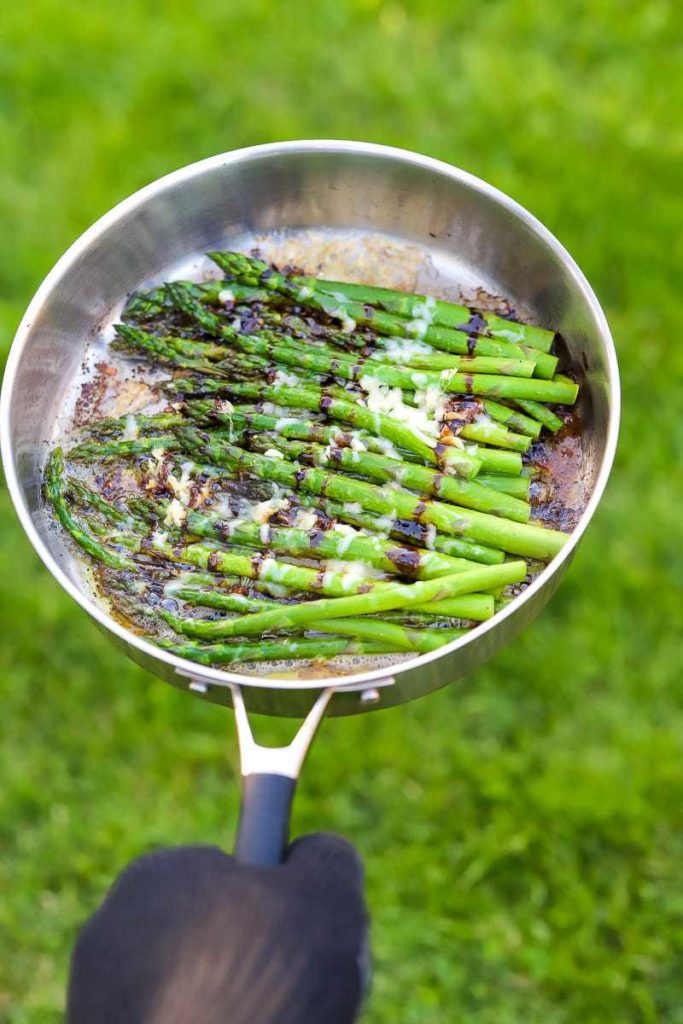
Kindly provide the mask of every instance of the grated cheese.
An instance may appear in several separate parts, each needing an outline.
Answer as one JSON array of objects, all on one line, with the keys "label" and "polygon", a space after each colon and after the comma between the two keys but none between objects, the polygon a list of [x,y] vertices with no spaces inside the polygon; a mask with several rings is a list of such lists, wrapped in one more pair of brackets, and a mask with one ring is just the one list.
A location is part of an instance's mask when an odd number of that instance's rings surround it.
[{"label": "grated cheese", "polygon": [[273,380],[273,385],[277,387],[295,387],[301,384],[300,378],[294,374],[289,373],[282,370],[277,370]]},{"label": "grated cheese", "polygon": [[388,457],[398,459],[400,458],[398,450],[394,443],[390,439],[379,436],[374,436],[368,439],[368,444],[371,450],[380,452]]},{"label": "grated cheese", "polygon": [[297,529],[308,531],[316,528],[318,521],[317,515],[313,510],[305,509],[299,509],[294,520],[294,524]]},{"label": "grated cheese", "polygon": [[408,364],[416,356],[429,355],[433,353],[433,349],[429,346],[418,340],[410,338],[405,338],[390,336],[383,340],[383,350],[385,355],[393,362],[400,364]]},{"label": "grated cheese", "polygon": [[273,498],[254,505],[251,511],[251,518],[256,522],[262,524],[266,523],[274,514],[284,508],[287,504],[286,500],[277,498]]},{"label": "grated cheese", "polygon": [[433,323],[434,313],[437,307],[437,300],[432,296],[428,296],[421,302],[413,303],[413,315],[419,318],[429,324]]},{"label": "grated cheese", "polygon": [[388,536],[394,525],[394,519],[389,515],[388,515],[374,517],[374,529],[370,530],[365,529],[362,532],[372,536],[376,533],[382,533]]},{"label": "grated cheese", "polygon": [[240,527],[244,525],[245,521],[240,518],[236,518],[228,522],[223,523],[222,527],[225,531],[228,538],[231,538],[234,533],[237,532]]},{"label": "grated cheese", "polygon": [[167,476],[167,485],[181,505],[189,506],[191,502],[192,490],[192,479],[190,475],[190,471],[193,467],[193,463],[184,463],[181,467],[181,475],[179,480],[172,472]]},{"label": "grated cheese", "polygon": [[163,448],[156,448],[151,451],[151,459],[147,465],[148,479],[146,483],[146,487],[149,491],[153,489],[160,473],[164,459],[165,451]]},{"label": "grated cheese", "polygon": [[169,504],[163,521],[165,526],[181,528],[187,516],[187,510],[180,502],[177,498],[173,498]]},{"label": "grated cheese", "polygon": [[333,532],[345,535],[357,536],[357,532],[353,527],[347,524],[342,523],[338,523],[333,527]]},{"label": "grated cheese", "polygon": [[431,323],[431,319],[421,318],[416,318],[405,323],[405,328],[409,334],[419,339],[423,339]]},{"label": "grated cheese", "polygon": [[[412,430],[420,440],[433,447],[439,430],[436,420],[428,414],[427,408],[416,408],[408,405],[404,402],[402,389],[398,387],[391,388],[368,375],[364,375],[360,380],[360,386],[366,393],[366,404],[368,409],[377,414],[387,415],[402,422]],[[435,386],[431,385],[423,392],[416,392],[416,404],[422,404],[418,398],[432,392]]]},{"label": "grated cheese", "polygon": [[136,440],[139,436],[139,429],[137,421],[134,415],[130,414],[126,416],[125,427],[122,440],[131,441]]},{"label": "grated cheese", "polygon": [[323,580],[330,574],[342,577],[341,586],[344,591],[349,592],[356,590],[365,580],[381,578],[384,574],[369,563],[358,561],[349,562],[335,559],[326,560],[327,570],[324,575]]}]

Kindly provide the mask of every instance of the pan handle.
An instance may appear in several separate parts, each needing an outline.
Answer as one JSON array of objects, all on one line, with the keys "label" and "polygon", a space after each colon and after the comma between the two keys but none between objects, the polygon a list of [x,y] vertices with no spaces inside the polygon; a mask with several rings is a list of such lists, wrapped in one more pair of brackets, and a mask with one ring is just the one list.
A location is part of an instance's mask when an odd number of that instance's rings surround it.
[{"label": "pan handle", "polygon": [[255,743],[241,689],[235,685],[232,690],[241,761],[243,783],[242,800],[234,855],[239,862],[266,867],[276,866],[282,862],[288,842],[291,807],[298,777],[305,757],[333,693],[332,689],[324,690],[317,699],[293,740],[288,746],[280,748],[263,747]]}]

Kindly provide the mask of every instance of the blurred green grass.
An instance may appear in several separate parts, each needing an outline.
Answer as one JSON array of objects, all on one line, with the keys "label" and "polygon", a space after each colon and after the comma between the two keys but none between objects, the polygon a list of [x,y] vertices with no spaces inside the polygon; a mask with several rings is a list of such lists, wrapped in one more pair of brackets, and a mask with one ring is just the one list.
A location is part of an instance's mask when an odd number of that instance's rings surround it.
[{"label": "blurred green grass", "polygon": [[[366,859],[376,962],[374,990],[363,1020],[371,1024],[431,1024],[465,1019],[470,1024],[602,1024],[683,1020],[683,700],[681,696],[681,476],[683,353],[679,325],[681,246],[681,17],[675,4],[656,0],[547,4],[531,0],[460,3],[322,0],[314,5],[208,0],[194,9],[176,0],[93,5],[37,0],[3,10],[0,40],[0,324],[4,356],[25,303],[56,258],[85,227],[127,193],[177,166],[235,146],[296,137],[356,138],[406,146],[455,163],[503,188],[539,216],[567,245],[604,301],[616,339],[623,375],[625,414],[618,462],[604,504],[559,594],[531,629],[476,677],[410,707],[324,726],[296,804],[295,831],[329,827],[353,837]],[[169,689],[124,660],[85,620],[36,562],[3,491],[0,536],[2,738],[0,757],[0,1022],[42,1024],[59,1020],[69,949],[76,930],[125,861],[155,844],[202,841],[229,844],[237,809],[235,745],[230,716]],[[284,736],[284,723],[270,723],[271,737]]]}]

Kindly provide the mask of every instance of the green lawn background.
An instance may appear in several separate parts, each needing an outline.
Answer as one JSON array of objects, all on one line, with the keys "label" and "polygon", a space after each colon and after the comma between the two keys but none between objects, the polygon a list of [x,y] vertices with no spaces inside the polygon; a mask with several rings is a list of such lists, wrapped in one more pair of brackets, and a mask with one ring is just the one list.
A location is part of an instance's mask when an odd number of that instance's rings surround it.
[{"label": "green lawn background", "polygon": [[[681,482],[683,343],[680,334],[681,230],[681,18],[673,1],[602,2],[325,0],[273,5],[262,0],[71,3],[34,0],[5,7],[0,18],[0,324],[3,356],[36,284],[71,241],[110,206],[154,177],[215,152],[270,140],[321,137],[356,138],[404,146],[453,162],[499,186],[537,214],[571,250],[604,302],[614,332],[623,374],[625,412],[619,456],[603,506],[557,598],[522,638],[469,681],[397,711],[324,724],[296,803],[295,831],[331,828],[352,837],[365,857],[374,925],[375,981],[366,1024],[613,1024],[683,1020],[683,701],[681,695]],[[158,844],[205,841],[229,845],[237,812],[236,757],[231,716],[168,688],[122,658],[59,590],[33,556],[3,490],[0,561],[0,1022],[36,1024],[59,1021],[70,943],[114,875],[131,857]],[[264,723],[273,740],[288,732],[283,723]]]}]

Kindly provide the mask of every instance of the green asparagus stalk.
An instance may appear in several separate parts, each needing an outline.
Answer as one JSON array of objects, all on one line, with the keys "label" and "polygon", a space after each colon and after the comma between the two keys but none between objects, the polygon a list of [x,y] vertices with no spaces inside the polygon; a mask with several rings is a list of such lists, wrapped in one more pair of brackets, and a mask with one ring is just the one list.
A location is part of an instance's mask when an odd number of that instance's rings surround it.
[{"label": "green asparagus stalk", "polygon": [[132,457],[147,454],[157,450],[169,451],[176,450],[179,446],[176,438],[172,435],[162,435],[129,440],[95,441],[84,441],[68,451],[68,459],[87,463],[97,461]]},{"label": "green asparagus stalk", "polygon": [[332,639],[316,638],[289,638],[278,641],[243,644],[226,644],[204,645],[188,642],[178,643],[155,637],[148,637],[151,642],[177,656],[205,665],[233,664],[243,662],[293,660],[323,660],[342,655],[366,655],[391,653],[393,649],[366,642],[352,641],[347,638]]},{"label": "green asparagus stalk", "polygon": [[[192,369],[202,375],[223,380],[230,377],[239,379],[257,376],[261,378],[278,367],[268,359],[268,346],[254,338],[251,347],[254,351],[244,351],[236,353],[224,345],[211,342],[200,342],[170,335],[158,336],[128,324],[116,324],[115,329],[117,336],[111,346],[116,351],[145,355],[170,366]],[[259,347],[263,349],[265,356],[257,354]]]},{"label": "green asparagus stalk", "polygon": [[497,474],[482,474],[477,477],[477,482],[483,486],[501,491],[507,494],[525,501],[528,500],[530,487],[530,478],[525,476],[514,477]]},{"label": "green asparagus stalk", "polygon": [[540,436],[541,425],[538,421],[517,412],[513,409],[492,400],[485,400],[483,404],[485,413],[497,422],[505,424],[509,429],[536,439]]},{"label": "green asparagus stalk", "polygon": [[548,428],[555,434],[564,426],[562,419],[540,402],[527,399],[516,399],[515,404],[529,416]]},{"label": "green asparagus stalk", "polygon": [[201,639],[213,640],[234,636],[255,635],[301,627],[317,628],[322,621],[332,618],[344,618],[416,606],[494,587],[522,582],[526,574],[526,564],[522,561],[515,561],[496,566],[484,566],[455,575],[406,585],[398,584],[352,597],[328,598],[291,605],[283,605],[273,609],[228,619],[206,620],[184,619],[162,608],[158,613],[178,633]]},{"label": "green asparagus stalk", "polygon": [[[482,356],[465,357],[439,352],[426,346],[427,352],[416,352],[409,348],[403,357],[400,351],[400,342],[405,343],[405,339],[379,336],[377,340],[379,347],[372,347],[366,357],[369,364],[377,362],[393,366],[397,364],[415,371],[427,371],[438,373],[450,370],[457,370],[464,373],[489,373],[529,378],[534,375],[536,364],[533,359],[509,358]],[[393,345],[381,344],[392,341]]]},{"label": "green asparagus stalk", "polygon": [[441,375],[443,389],[448,392],[460,394],[472,394],[495,398],[514,399],[530,399],[538,401],[573,405],[578,394],[578,385],[567,379],[556,378],[551,380],[528,379],[481,374],[460,374],[456,371],[447,380]]},{"label": "green asparagus stalk", "polygon": [[113,351],[136,355],[143,354],[158,363],[191,370],[201,374],[208,374],[215,377],[227,377],[227,372],[205,358],[187,353],[192,349],[174,342],[183,340],[162,338],[131,326],[123,324],[116,324],[115,329],[117,336],[110,344]]},{"label": "green asparagus stalk", "polygon": [[[193,586],[177,586],[173,584],[166,591],[175,598],[180,599],[191,605],[208,607],[229,611],[245,613],[269,609],[273,608],[273,601],[249,597],[235,592],[225,592],[215,589],[215,580],[204,580],[214,587],[211,591]],[[492,594],[472,593],[449,599],[445,601],[428,603],[417,607],[416,613],[432,619],[455,618],[460,620],[485,621],[494,615],[495,605]]]},{"label": "green asparagus stalk", "polygon": [[478,444],[488,444],[522,453],[527,451],[531,445],[532,441],[530,437],[512,432],[492,421],[488,421],[483,417],[462,427],[459,431],[458,436]]},{"label": "green asparagus stalk", "polygon": [[131,569],[136,567],[134,562],[125,556],[100,543],[82,526],[72,516],[65,499],[64,460],[61,448],[57,447],[51,452],[46,465],[44,479],[46,497],[50,502],[60,522],[80,547],[97,560],[117,569]]},{"label": "green asparagus stalk", "polygon": [[[431,608],[438,606],[440,602],[433,602],[429,605],[403,611],[391,611],[382,613],[382,621],[396,623],[405,627],[413,629],[425,626],[430,626],[456,630],[461,628],[462,616],[454,616],[423,610],[427,607]],[[490,603],[492,609],[496,603],[491,595],[471,595],[469,596],[485,597]],[[492,615],[480,616],[479,621],[485,621]]]},{"label": "green asparagus stalk", "polygon": [[122,510],[112,503],[102,498],[100,494],[79,480],[73,477],[66,479],[63,489],[66,496],[86,510],[93,510],[99,513],[111,523],[117,526],[131,526],[135,523],[130,513]]},{"label": "green asparagus stalk", "polygon": [[359,503],[364,510],[405,519],[418,518],[423,522],[430,523],[442,532],[458,535],[513,553],[547,560],[560,551],[568,538],[564,534],[541,527],[518,523],[469,509],[465,510],[440,502],[426,501],[401,490],[386,490],[373,484],[317,469],[300,467],[286,460],[279,460],[253,454],[220,441],[213,441],[199,432],[189,429],[178,430],[179,441],[186,450],[210,462],[310,493],[320,494],[342,502]]},{"label": "green asparagus stalk", "polygon": [[499,450],[478,445],[475,449],[477,459],[485,472],[513,476],[519,475],[522,471],[523,465],[520,453],[509,450]]},{"label": "green asparagus stalk", "polygon": [[147,432],[158,433],[183,424],[184,417],[180,413],[174,412],[172,413],[160,413],[152,415],[128,414],[115,418],[107,418],[90,423],[87,428],[88,436],[116,438],[124,434],[132,423],[140,435]]},{"label": "green asparagus stalk", "polygon": [[467,619],[473,621],[487,621],[498,608],[493,595],[499,593],[501,588],[497,586],[491,593],[479,593],[441,600],[437,600],[418,606],[415,610],[421,613],[438,616],[445,616],[449,618]]},{"label": "green asparagus stalk", "polygon": [[[214,305],[231,305],[235,303],[248,303],[273,301],[273,293],[265,289],[251,288],[235,282],[227,282],[223,279],[217,279],[199,283],[187,281],[179,282],[186,288],[190,290],[196,299]],[[158,288],[134,293],[124,308],[123,318],[127,320],[145,320],[169,312],[174,308],[172,299],[168,292],[166,283]]]},{"label": "green asparagus stalk", "polygon": [[463,635],[464,631],[460,629],[411,629],[392,623],[376,619],[354,617],[323,620],[314,627],[317,632],[334,633],[361,638],[376,643],[386,644],[388,649],[410,651],[424,653],[435,650]]}]

